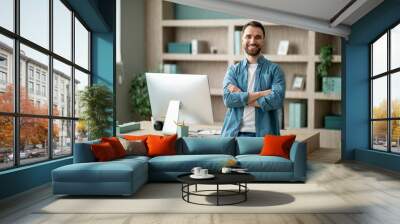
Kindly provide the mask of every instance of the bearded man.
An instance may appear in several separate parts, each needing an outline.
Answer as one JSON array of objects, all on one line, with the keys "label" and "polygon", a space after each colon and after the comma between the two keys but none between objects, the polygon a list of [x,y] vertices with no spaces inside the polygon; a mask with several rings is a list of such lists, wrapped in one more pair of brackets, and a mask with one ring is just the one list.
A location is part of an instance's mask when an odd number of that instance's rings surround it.
[{"label": "bearded man", "polygon": [[242,47],[245,53],[245,58],[235,65],[230,66],[224,78],[223,85],[223,100],[227,109],[221,134],[226,137],[247,136],[255,137],[256,136],[263,136],[267,134],[280,135],[279,111],[282,107],[285,95],[285,83],[284,74],[280,66],[266,59],[261,52],[265,42],[265,30],[262,24],[256,21],[252,21],[244,25],[242,32]]}]

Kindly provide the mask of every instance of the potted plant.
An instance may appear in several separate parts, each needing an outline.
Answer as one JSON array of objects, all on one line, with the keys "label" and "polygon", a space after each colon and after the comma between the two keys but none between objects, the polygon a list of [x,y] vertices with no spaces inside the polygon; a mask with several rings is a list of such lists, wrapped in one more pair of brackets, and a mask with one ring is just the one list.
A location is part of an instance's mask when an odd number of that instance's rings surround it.
[{"label": "potted plant", "polygon": [[322,83],[322,91],[327,94],[331,93],[340,94],[341,80],[340,76],[334,76],[328,77],[329,73],[329,69],[332,65],[333,53],[333,49],[332,45],[325,45],[320,48],[320,63],[317,67],[317,72],[319,76]]},{"label": "potted plant", "polygon": [[95,84],[87,87],[80,93],[79,104],[82,109],[82,113],[81,118],[85,121],[83,122],[87,127],[89,140],[100,138],[106,136],[110,136],[108,131],[112,125],[112,109],[113,103],[112,94],[110,90],[105,85],[99,84]]},{"label": "potted plant", "polygon": [[150,120],[151,114],[151,108],[150,103],[147,86],[145,75],[144,73],[139,73],[132,79],[130,88],[129,93],[131,101],[132,106],[132,110],[142,118],[140,119],[149,120]]}]

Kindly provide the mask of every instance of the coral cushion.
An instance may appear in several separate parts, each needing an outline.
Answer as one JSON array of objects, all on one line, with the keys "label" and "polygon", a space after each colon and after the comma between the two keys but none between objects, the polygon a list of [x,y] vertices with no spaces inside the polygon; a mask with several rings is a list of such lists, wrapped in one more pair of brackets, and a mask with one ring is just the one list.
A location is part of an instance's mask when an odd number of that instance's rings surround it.
[{"label": "coral cushion", "polygon": [[101,140],[101,142],[109,142],[112,147],[114,151],[117,158],[125,157],[126,155],[126,151],[121,143],[117,137],[103,137]]},{"label": "coral cushion", "polygon": [[91,149],[96,159],[96,160],[101,162],[103,161],[107,161],[112,160],[117,158],[117,157],[113,148],[111,144],[107,142],[103,142],[98,144],[93,144],[91,145]]},{"label": "coral cushion", "polygon": [[140,141],[146,142],[147,139],[149,135],[143,135],[139,136],[131,135],[124,135],[123,137],[127,140],[133,141],[142,140]]},{"label": "coral cushion", "polygon": [[290,150],[293,143],[295,141],[296,135],[277,136],[271,135],[266,135],[265,134],[263,147],[260,153],[260,155],[265,156],[279,156],[288,159],[290,158]]},{"label": "coral cushion", "polygon": [[175,145],[176,143],[177,135],[175,134],[176,135],[166,136],[162,136],[152,135],[148,136],[147,140],[146,141],[148,149],[148,156],[155,157],[155,156],[168,155],[175,155],[176,153],[176,149]]}]

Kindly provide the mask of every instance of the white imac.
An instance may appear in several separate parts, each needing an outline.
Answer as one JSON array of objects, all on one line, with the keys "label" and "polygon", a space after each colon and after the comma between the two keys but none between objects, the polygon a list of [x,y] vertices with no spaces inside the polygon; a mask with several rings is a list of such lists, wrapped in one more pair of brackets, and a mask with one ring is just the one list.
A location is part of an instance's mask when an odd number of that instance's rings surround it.
[{"label": "white imac", "polygon": [[146,78],[153,119],[163,121],[164,119],[163,133],[168,134],[175,134],[177,130],[177,123],[184,123],[190,126],[191,124],[212,125],[213,123],[213,115],[211,103],[211,97],[209,87],[208,79],[207,75],[181,74],[151,73],[146,73]]}]

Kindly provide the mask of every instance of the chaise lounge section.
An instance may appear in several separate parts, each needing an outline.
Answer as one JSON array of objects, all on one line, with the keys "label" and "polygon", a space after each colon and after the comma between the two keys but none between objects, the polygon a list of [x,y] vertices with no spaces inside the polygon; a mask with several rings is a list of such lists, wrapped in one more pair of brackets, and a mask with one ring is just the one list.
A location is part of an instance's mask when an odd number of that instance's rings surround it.
[{"label": "chaise lounge section", "polygon": [[204,137],[200,138],[190,137],[177,139],[176,146],[177,155],[159,156],[151,158],[146,156],[128,156],[121,159],[104,162],[96,162],[90,146],[100,141],[95,141],[75,144],[74,163],[69,165],[58,168],[52,171],[53,183],[53,194],[82,195],[132,195],[143,185],[149,181],[155,182],[166,181],[176,181],[176,177],[181,174],[190,172],[193,167],[199,166],[208,169],[212,172],[217,172],[231,160],[236,160],[241,167],[246,169],[256,177],[256,181],[265,182],[304,182],[306,178],[306,147],[304,143],[296,142],[291,146],[290,159],[274,156],[259,156],[260,151],[263,145],[263,137],[239,137],[235,138],[225,137]]}]

